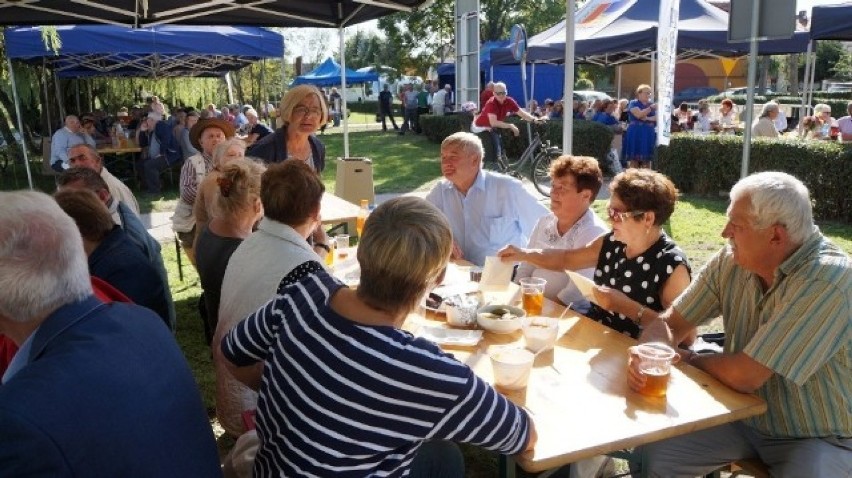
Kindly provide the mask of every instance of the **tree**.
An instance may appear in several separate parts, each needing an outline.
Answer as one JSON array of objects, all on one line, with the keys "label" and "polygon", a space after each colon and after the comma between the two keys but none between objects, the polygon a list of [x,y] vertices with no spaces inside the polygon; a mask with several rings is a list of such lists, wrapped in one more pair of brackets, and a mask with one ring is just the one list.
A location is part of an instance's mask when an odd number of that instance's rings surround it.
[{"label": "tree", "polygon": [[[432,64],[449,60],[449,54],[454,44],[454,0],[437,0],[427,10],[408,13],[401,13],[385,17],[379,20],[379,27],[388,39],[387,45],[392,45],[409,54],[398,64],[404,69],[423,71]],[[525,26],[528,36],[538,33],[564,18],[565,8],[564,0],[480,0],[480,41],[507,39],[513,24],[521,24]]]}]

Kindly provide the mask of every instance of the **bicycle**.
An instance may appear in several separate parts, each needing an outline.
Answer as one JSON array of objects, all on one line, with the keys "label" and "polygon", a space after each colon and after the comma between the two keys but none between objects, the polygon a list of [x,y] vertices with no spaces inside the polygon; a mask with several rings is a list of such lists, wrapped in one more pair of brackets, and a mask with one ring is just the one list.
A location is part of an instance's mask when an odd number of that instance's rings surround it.
[{"label": "bicycle", "polygon": [[550,197],[551,181],[549,175],[549,170],[551,162],[563,153],[558,146],[551,146],[550,141],[543,141],[538,133],[535,133],[530,143],[517,160],[510,160],[503,154],[494,161],[485,164],[488,169],[520,179],[527,175],[538,192],[545,196]]}]

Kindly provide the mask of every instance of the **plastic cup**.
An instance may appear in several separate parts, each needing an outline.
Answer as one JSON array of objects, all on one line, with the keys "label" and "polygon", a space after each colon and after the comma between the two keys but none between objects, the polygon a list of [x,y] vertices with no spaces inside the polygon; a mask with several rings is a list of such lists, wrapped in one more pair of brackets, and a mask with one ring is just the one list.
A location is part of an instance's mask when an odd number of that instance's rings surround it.
[{"label": "plastic cup", "polygon": [[541,314],[544,300],[544,292],[547,281],[542,278],[531,277],[527,278],[522,278],[519,282],[522,294],[522,307],[528,316],[536,316]]},{"label": "plastic cup", "polygon": [[525,349],[512,348],[498,350],[490,355],[493,370],[495,386],[505,390],[518,390],[526,388],[528,383],[529,377],[535,357],[533,353]]},{"label": "plastic cup", "polygon": [[556,342],[558,334],[558,319],[546,317],[529,317],[525,322],[523,326],[523,333],[526,343],[526,348],[534,353],[539,353],[553,348]]},{"label": "plastic cup", "polygon": [[640,344],[637,349],[640,362],[639,366],[640,370],[646,377],[646,382],[640,393],[648,396],[657,397],[664,397],[667,392],[667,388],[670,376],[670,369],[675,353],[673,348],[663,343],[655,342]]},{"label": "plastic cup", "polygon": [[349,253],[350,241],[350,236],[347,234],[340,234],[335,236],[335,246],[336,260],[340,261],[344,260],[348,257]]},{"label": "plastic cup", "polygon": [[472,266],[469,270],[470,280],[472,282],[480,282],[481,280],[483,269],[480,267],[476,266]]}]

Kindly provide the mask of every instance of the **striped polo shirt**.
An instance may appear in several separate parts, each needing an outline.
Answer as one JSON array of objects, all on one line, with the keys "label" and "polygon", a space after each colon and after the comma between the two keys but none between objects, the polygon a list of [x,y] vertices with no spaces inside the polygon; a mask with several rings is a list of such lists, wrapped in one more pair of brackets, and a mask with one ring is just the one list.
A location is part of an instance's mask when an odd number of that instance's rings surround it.
[{"label": "striped polo shirt", "polygon": [[728,248],[723,249],[712,258],[688,288],[672,305],[690,323],[699,325],[719,315],[723,315],[726,353],[742,352],[775,372],[756,392],[769,405],[766,414],[745,420],[754,428],[773,437],[852,437],[852,350],[849,345],[852,338],[852,260],[814,228],[814,232],[776,271],[772,286],[764,293],[757,275],[738,266]]},{"label": "striped polo shirt", "polygon": [[406,476],[413,458],[423,440],[446,439],[474,444],[509,455],[522,451],[528,441],[529,425],[527,414],[494,390],[468,368],[430,342],[390,326],[364,326],[340,316],[329,307],[330,297],[343,285],[322,270],[281,289],[274,299],[236,326],[222,341],[222,351],[231,362],[243,366],[265,361],[257,411],[257,428],[261,443],[254,465],[254,476],[388,476]]}]

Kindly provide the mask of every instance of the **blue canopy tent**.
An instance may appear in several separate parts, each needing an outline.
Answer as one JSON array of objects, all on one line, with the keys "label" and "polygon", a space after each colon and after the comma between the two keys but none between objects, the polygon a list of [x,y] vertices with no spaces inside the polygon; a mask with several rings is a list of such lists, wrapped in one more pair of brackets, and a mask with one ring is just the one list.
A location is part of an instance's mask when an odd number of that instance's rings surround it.
[{"label": "blue canopy tent", "polygon": [[[575,61],[580,62],[607,65],[648,61],[657,47],[657,30],[660,4],[658,0],[589,0],[576,12],[575,31]],[[731,43],[727,42],[728,14],[703,0],[680,0],[677,45],[680,59],[741,55],[747,53],[748,43]],[[565,61],[565,20],[530,38],[528,43],[527,60],[533,62],[546,62],[561,63]],[[789,40],[762,41],[758,52],[763,55],[802,52],[807,49],[808,34],[802,31]],[[509,48],[492,50],[491,64],[513,64],[518,62],[513,59]]]},{"label": "blue canopy tent", "polygon": [[[310,84],[318,86],[337,86],[342,84],[342,68],[334,59],[329,58],[322,63],[310,72],[297,77],[291,82],[291,86],[306,84]],[[378,75],[374,72],[357,72],[347,68],[345,71],[346,83],[351,84],[366,83],[378,81]]]},{"label": "blue canopy tent", "polygon": [[810,37],[815,40],[822,40],[826,39],[848,41],[852,41],[852,4],[833,5],[815,6],[812,10],[811,20]]},{"label": "blue canopy tent", "polygon": [[68,78],[99,76],[134,76],[157,77],[186,76],[219,76],[228,71],[239,69],[263,58],[281,58],[284,52],[283,38],[280,34],[258,27],[236,27],[160,26],[142,29],[104,25],[56,26],[62,44],[55,53],[43,44],[41,27],[10,28],[5,31],[6,53],[10,59],[39,64],[46,62],[59,77]]}]

